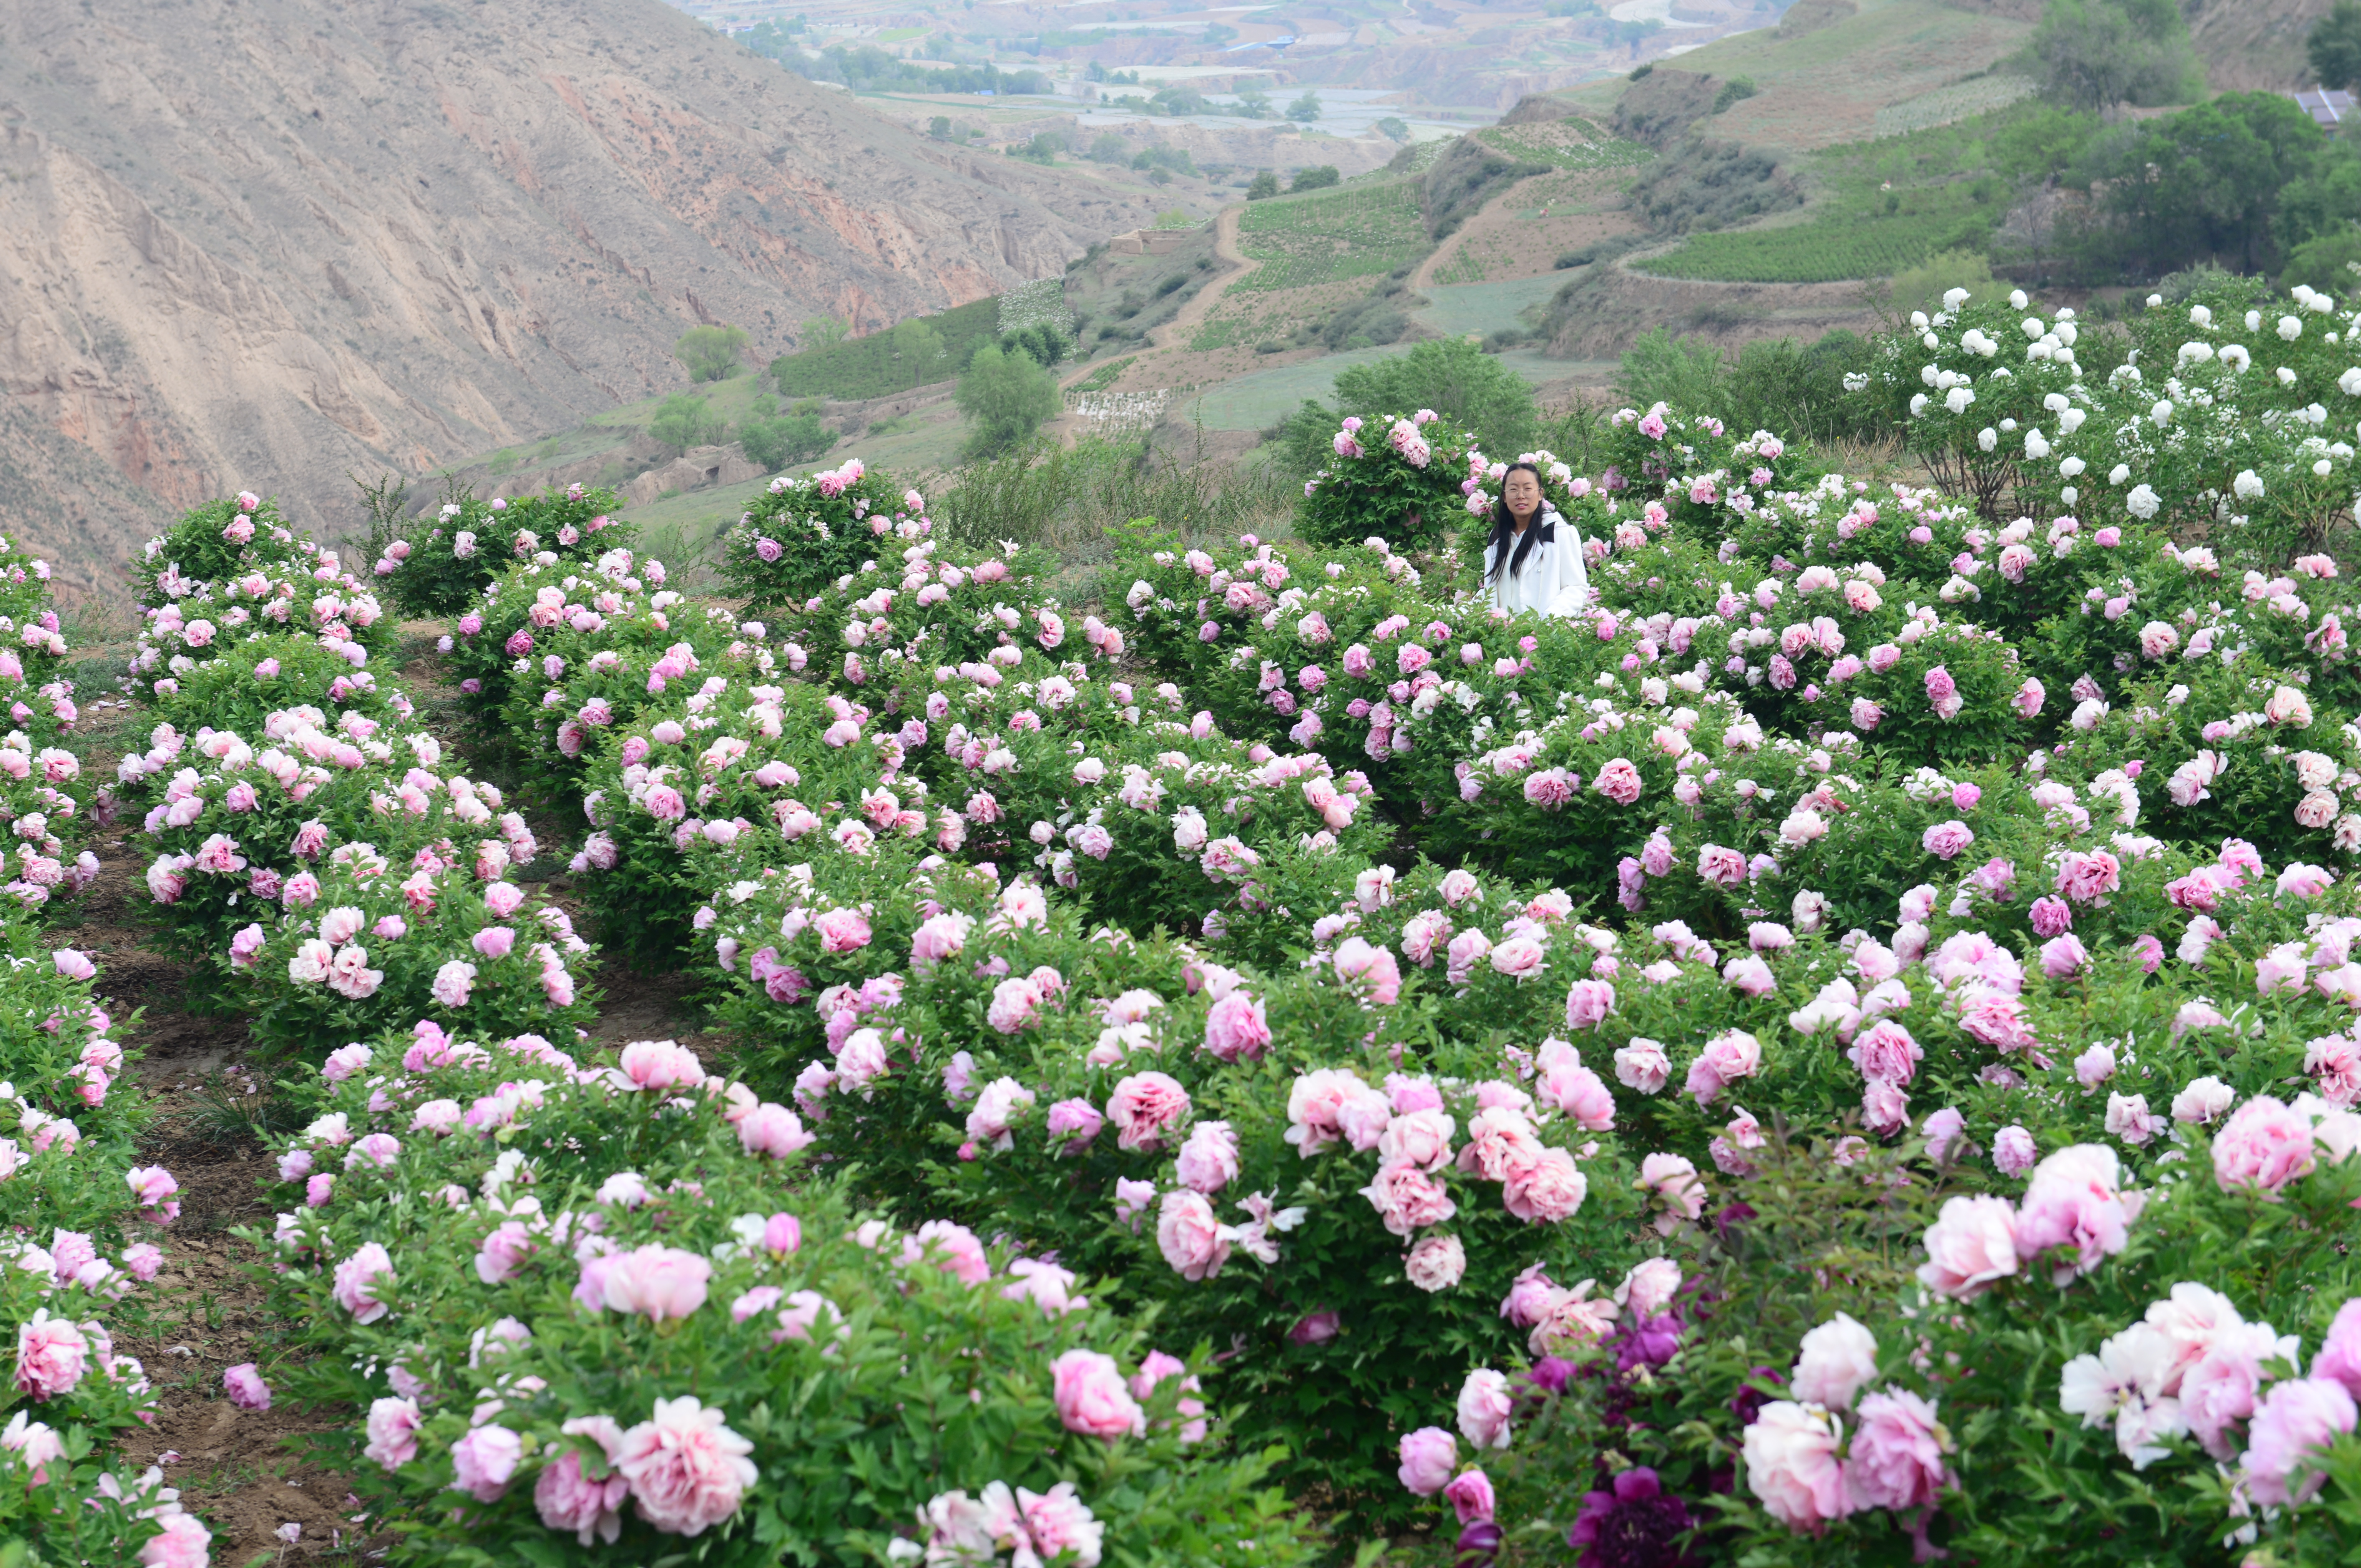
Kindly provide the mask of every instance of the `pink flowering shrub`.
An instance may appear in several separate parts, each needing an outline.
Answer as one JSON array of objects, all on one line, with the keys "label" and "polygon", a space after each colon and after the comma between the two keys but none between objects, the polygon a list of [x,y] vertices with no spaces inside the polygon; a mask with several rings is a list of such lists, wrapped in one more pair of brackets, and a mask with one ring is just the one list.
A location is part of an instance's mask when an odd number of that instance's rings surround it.
[{"label": "pink flowering shrub", "polygon": [[[1468,1393],[1430,1405],[1431,1431],[1474,1444],[1473,1462],[1412,1479],[1406,1442],[1403,1483],[1417,1493],[1479,1473],[1501,1523],[1669,1549],[1673,1536],[1700,1528],[1693,1552],[1830,1552],[1860,1557],[2007,1550],[2056,1496],[2075,1497],[2074,1513],[2048,1526],[2050,1548],[2069,1561],[2101,1561],[2128,1542],[2169,1542],[2177,1528],[2142,1499],[2183,1481],[2195,1489],[2179,1516],[2235,1532],[2250,1514],[2228,1503],[2224,1461],[2262,1502],[2310,1497],[2353,1454],[2350,1343],[2361,1306],[2347,1306],[2323,1233],[2361,1190],[2361,1119],[2313,1099],[2297,1114],[2317,1168],[2281,1185],[2272,1208],[2212,1180],[2138,1186],[2110,1147],[2061,1147],[2024,1180],[1989,1175],[1958,1146],[1912,1135],[1890,1149],[1852,1139],[1765,1137],[1717,1225],[1675,1233],[1662,1258],[1631,1272],[1603,1305],[1596,1341],[1535,1359],[1508,1375],[1493,1414]],[[2292,1544],[2345,1528],[2328,1508],[2265,1515],[2259,1534]],[[2229,1260],[2257,1246],[2279,1259],[2269,1286],[2231,1294],[2197,1281],[2240,1277]],[[1840,1253],[1855,1259],[1841,1288],[1807,1291],[1788,1283],[1790,1268]],[[1896,1223],[1921,1240],[1875,1265],[1861,1245]],[[1608,1449],[1649,1477],[1645,1488],[1598,1482]],[[2336,1454],[2310,1461],[2304,1448],[2329,1442]],[[1732,1494],[1741,1506],[1713,1509],[1715,1492]]]},{"label": "pink flowering shrub", "polygon": [[472,1033],[542,1028],[565,1036],[595,1018],[595,993],[588,984],[589,948],[561,907],[506,879],[479,856],[472,865],[449,841],[422,848],[407,864],[394,864],[364,841],[328,850],[317,867],[283,884],[279,910],[252,906],[258,918],[232,935],[218,957],[236,1003],[250,1012],[255,1036],[272,1045],[316,1049],[322,1041],[363,1038],[406,1019],[430,1018],[449,1028]]},{"label": "pink flowering shrub", "polygon": [[[851,1206],[840,1188],[748,1129],[785,1111],[701,1070],[695,1057],[668,1042],[639,1042],[598,1061],[530,1036],[478,1046],[421,1025],[414,1034],[379,1036],[357,1071],[303,1091],[316,1119],[280,1153],[285,1213],[275,1235],[250,1238],[288,1268],[271,1276],[274,1304],[318,1354],[287,1365],[274,1384],[280,1398],[348,1402],[348,1468],[363,1497],[412,1517],[443,1552],[478,1548],[572,1563],[708,1543],[742,1555],[786,1531],[837,1557],[883,1555],[895,1539],[927,1541],[942,1495],[1017,1487],[1039,1500],[1024,1513],[1037,1541],[1091,1541],[1149,1563],[1206,1562],[1242,1549],[1287,1563],[1309,1561],[1301,1530],[1259,1486],[1266,1461],[1230,1453],[1198,1395],[1210,1367],[1167,1356],[1101,1306],[1067,1267],[1007,1254],[957,1223],[897,1224]],[[341,1171],[330,1202],[306,1205],[303,1171]]]},{"label": "pink flowering shrub", "polygon": [[1423,550],[1450,536],[1466,512],[1464,484],[1474,438],[1466,433],[1451,434],[1429,413],[1419,416],[1348,417],[1333,440],[1334,458],[1307,483],[1295,524],[1300,536],[1319,545],[1344,546],[1375,536],[1405,550]]},{"label": "pink flowering shrub", "polygon": [[561,490],[553,486],[540,495],[487,499],[467,494],[410,520],[368,566],[403,615],[414,618],[456,615],[474,604],[489,583],[518,561],[549,556],[553,564],[572,566],[631,543],[637,528],[619,514],[625,503],[613,490],[577,484]]},{"label": "pink flowering shrub", "polygon": [[729,592],[743,598],[755,612],[797,605],[848,575],[860,573],[865,562],[885,560],[930,535],[934,525],[922,494],[853,457],[833,470],[800,477],[778,475],[721,542],[720,574]]}]

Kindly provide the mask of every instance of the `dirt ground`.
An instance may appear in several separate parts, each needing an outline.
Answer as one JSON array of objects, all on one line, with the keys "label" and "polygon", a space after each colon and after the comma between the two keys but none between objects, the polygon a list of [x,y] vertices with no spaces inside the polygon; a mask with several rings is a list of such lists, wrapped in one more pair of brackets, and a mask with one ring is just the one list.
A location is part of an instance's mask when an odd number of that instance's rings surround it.
[{"label": "dirt ground", "polygon": [[[118,1022],[116,1038],[139,1058],[115,1090],[149,1095],[156,1113],[140,1157],[169,1168],[180,1183],[181,1219],[159,1236],[167,1263],[146,1294],[152,1332],[117,1332],[117,1349],[140,1359],[160,1397],[154,1426],[126,1435],[120,1454],[132,1473],[154,1463],[214,1532],[213,1561],[225,1568],[267,1563],[355,1560],[384,1544],[344,1475],[304,1456],[302,1436],[349,1425],[358,1417],[347,1409],[237,1410],[221,1384],[227,1366],[255,1361],[276,1386],[277,1326],[264,1311],[265,1290],[250,1277],[258,1255],[229,1232],[243,1225],[270,1230],[274,1214],[262,1188],[274,1169],[251,1125],[269,1105],[270,1072],[255,1057],[242,1019],[190,1014],[182,968],[147,948],[144,839],[137,820],[119,820],[95,841],[102,874],[51,927],[54,943],[88,951],[101,967],[97,992]],[[642,976],[610,967],[596,980],[606,992],[594,1036],[603,1041],[677,1037],[717,1065],[727,1042],[698,1032],[679,975]],[[87,704],[74,743],[87,769],[108,778],[124,750],[146,742],[145,712]],[[451,715],[450,694],[436,682],[429,628],[405,639],[404,685],[433,720]],[[536,820],[553,894],[579,916],[562,870],[579,826]],[[85,700],[98,693],[96,663],[77,670]],[[465,742],[453,726],[437,723],[446,743]],[[289,1523],[302,1528],[291,1546],[277,1533]]]}]

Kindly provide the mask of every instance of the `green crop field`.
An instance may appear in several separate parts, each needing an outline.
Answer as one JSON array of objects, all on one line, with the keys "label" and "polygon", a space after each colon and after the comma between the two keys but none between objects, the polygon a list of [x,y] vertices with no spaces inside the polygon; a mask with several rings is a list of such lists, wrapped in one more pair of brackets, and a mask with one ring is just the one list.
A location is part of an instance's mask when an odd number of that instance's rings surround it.
[{"label": "green crop field", "polygon": [[1242,340],[1242,336],[1254,323],[1242,317],[1217,317],[1209,318],[1202,323],[1188,345],[1189,350],[1201,352],[1213,350],[1234,345]]},{"label": "green crop field", "polygon": [[1576,117],[1564,122],[1512,126],[1486,126],[1474,133],[1479,142],[1515,157],[1570,170],[1594,170],[1636,166],[1650,161],[1654,155],[1649,148],[1638,143],[1584,134],[1597,131],[1587,121]]},{"label": "green crop field", "polygon": [[1268,292],[1381,274],[1422,258],[1431,247],[1419,206],[1417,181],[1400,181],[1386,184],[1345,188],[1301,197],[1273,199],[1250,204],[1241,217],[1239,243],[1243,254],[1262,264],[1234,287],[1240,291]]},{"label": "green crop field", "polygon": [[1921,262],[1943,246],[1958,224],[1901,219],[1838,223],[1823,222],[1771,229],[1708,234],[1694,236],[1671,253],[1631,262],[1632,269],[1659,276],[1715,281],[1813,282],[1884,277]]}]

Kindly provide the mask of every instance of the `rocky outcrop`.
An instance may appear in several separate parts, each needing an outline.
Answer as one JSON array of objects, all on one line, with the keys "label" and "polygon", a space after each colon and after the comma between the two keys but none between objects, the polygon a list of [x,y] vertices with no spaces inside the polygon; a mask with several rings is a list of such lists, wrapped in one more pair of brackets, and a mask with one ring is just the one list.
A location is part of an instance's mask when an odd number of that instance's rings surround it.
[{"label": "rocky outcrop", "polygon": [[759,358],[792,348],[802,319],[834,313],[868,330],[1057,273],[1090,242],[1137,225],[1152,207],[1108,202],[1069,174],[933,143],[763,60],[656,0],[503,0],[495,5],[377,0],[20,0],[0,11],[0,515],[53,555],[120,562],[170,509],[239,486],[277,494],[304,525],[334,532],[358,519],[346,473],[425,475],[472,454],[511,445],[679,384],[672,341],[700,322],[744,325]]},{"label": "rocky outcrop", "polygon": [[735,443],[725,445],[711,445],[691,448],[667,464],[645,471],[621,487],[620,493],[631,505],[644,505],[670,494],[732,485],[761,477],[766,470],[748,459]]}]

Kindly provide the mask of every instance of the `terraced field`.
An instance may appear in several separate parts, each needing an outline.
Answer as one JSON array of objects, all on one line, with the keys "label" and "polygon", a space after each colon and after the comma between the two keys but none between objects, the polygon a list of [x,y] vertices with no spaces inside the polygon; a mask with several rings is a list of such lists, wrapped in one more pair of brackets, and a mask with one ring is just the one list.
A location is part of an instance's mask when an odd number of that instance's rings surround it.
[{"label": "terraced field", "polygon": [[1405,180],[1289,198],[1279,198],[1250,204],[1240,220],[1240,252],[1263,265],[1235,286],[1240,291],[1270,292],[1385,273],[1422,258],[1431,247],[1421,215],[1416,181]]}]

